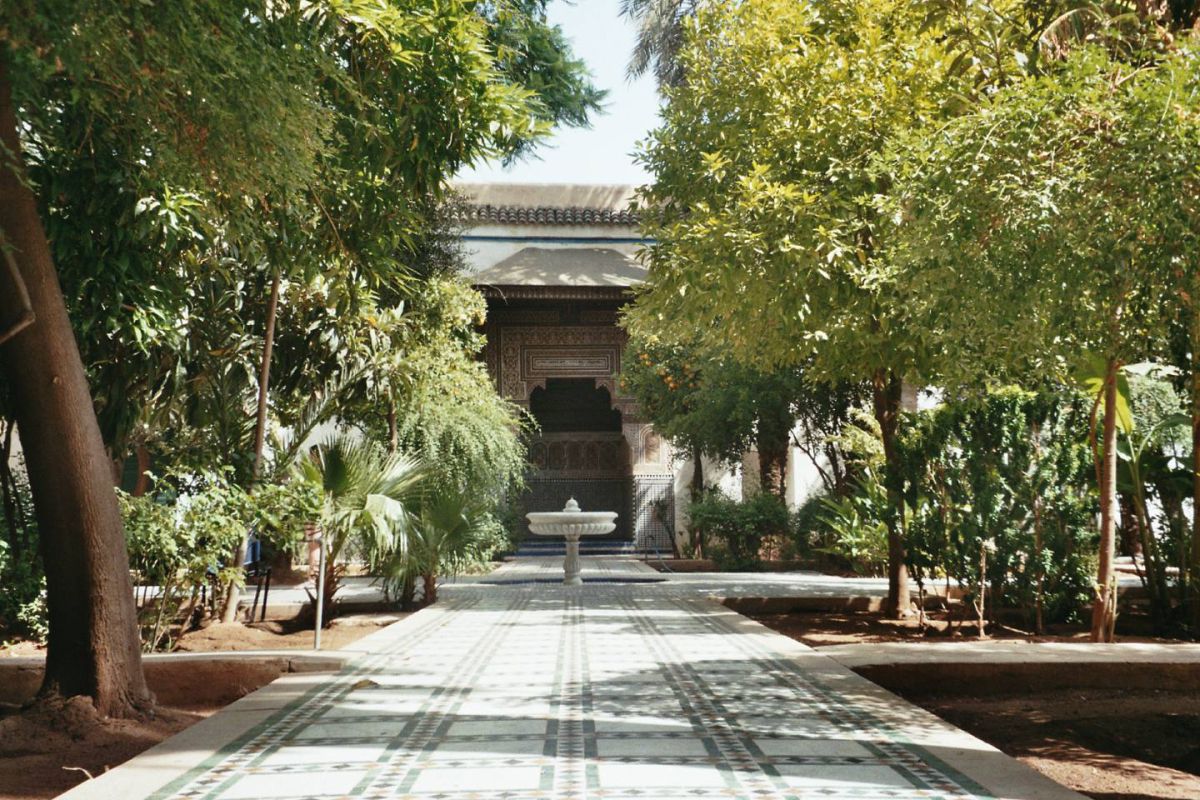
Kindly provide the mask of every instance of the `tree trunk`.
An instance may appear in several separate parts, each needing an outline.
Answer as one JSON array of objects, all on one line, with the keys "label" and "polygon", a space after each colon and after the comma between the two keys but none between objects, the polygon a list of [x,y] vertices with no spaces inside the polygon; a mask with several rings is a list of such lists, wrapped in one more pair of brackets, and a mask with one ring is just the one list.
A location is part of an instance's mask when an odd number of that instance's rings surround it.
[{"label": "tree trunk", "polygon": [[[253,481],[257,482],[261,473],[267,421],[269,380],[280,288],[280,276],[278,272],[273,278],[266,316],[264,331],[264,344],[260,366],[254,446]],[[236,581],[229,586],[222,615],[222,623],[235,623],[240,596],[240,587]],[[247,555],[247,537],[244,536],[235,551],[233,564],[236,569],[241,569]]]},{"label": "tree trunk", "polygon": [[1187,587],[1191,628],[1193,633],[1200,631],[1200,303],[1190,309],[1191,317],[1190,321],[1191,379],[1191,422],[1192,426],[1193,510],[1192,529]]},{"label": "tree trunk", "polygon": [[[20,278],[27,290],[36,321],[0,347],[0,364],[13,394],[14,410],[32,489],[47,582],[49,641],[41,695],[90,696],[101,715],[131,716],[152,708],[153,698],[144,681],[137,622],[125,540],[107,458],[84,370],[33,193],[24,182],[17,123],[4,61],[0,56],[0,141],[13,160],[0,164],[0,236],[12,252]],[[0,319],[11,319],[15,313],[16,288],[0,277]]]},{"label": "tree trunk", "polygon": [[416,582],[415,575],[410,573],[406,573],[401,586],[400,599],[401,610],[406,611],[412,611],[415,607],[415,598]]},{"label": "tree trunk", "polygon": [[[703,454],[701,448],[693,445],[692,452],[693,470],[691,484],[691,503],[699,500],[705,490],[703,466]],[[692,531],[693,558],[704,558],[703,536],[702,532],[694,528],[689,521],[689,527]]]},{"label": "tree trunk", "polygon": [[785,498],[786,492],[788,447],[789,441],[786,437],[781,441],[776,441],[760,438],[757,444],[759,459],[759,465],[760,489],[781,499]]},{"label": "tree trunk", "polygon": [[397,414],[394,402],[389,400],[389,404],[386,418],[388,433],[388,450],[389,454],[395,454],[398,450],[398,433]]},{"label": "tree trunk", "polygon": [[1093,604],[1091,640],[1095,642],[1112,642],[1113,624],[1115,620],[1116,590],[1114,566],[1116,535],[1116,479],[1117,471],[1116,430],[1117,382],[1118,361],[1110,357],[1105,378],[1103,408],[1102,458],[1099,483],[1101,510],[1099,560],[1096,597]]},{"label": "tree trunk", "polygon": [[143,443],[136,446],[135,453],[138,471],[135,485],[131,494],[136,497],[144,496],[149,489],[150,484],[150,480],[148,472],[151,465],[150,452]]},{"label": "tree trunk", "polygon": [[885,459],[885,480],[889,501],[890,511],[887,522],[888,532],[888,595],[884,610],[886,616],[893,618],[908,616],[910,604],[905,550],[903,540],[903,499],[901,489],[902,478],[896,446],[896,435],[898,430],[902,383],[898,376],[885,369],[876,370],[872,383],[874,412],[880,427]]}]

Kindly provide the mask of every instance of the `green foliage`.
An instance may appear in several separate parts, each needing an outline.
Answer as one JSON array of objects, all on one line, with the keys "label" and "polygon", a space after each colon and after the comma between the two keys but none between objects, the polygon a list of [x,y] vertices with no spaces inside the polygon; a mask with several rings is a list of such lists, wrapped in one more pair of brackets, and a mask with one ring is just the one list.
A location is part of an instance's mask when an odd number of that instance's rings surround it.
[{"label": "green foliage", "polygon": [[733,463],[761,441],[787,442],[795,419],[794,406],[809,389],[799,369],[774,373],[764,372],[740,364],[727,357],[698,348],[635,340],[625,350],[621,374],[622,389],[637,400],[640,408],[658,432],[688,452],[697,449],[715,459]]},{"label": "green foliage", "polygon": [[688,512],[691,527],[697,532],[693,540],[703,541],[706,554],[713,559],[721,570],[752,570],[761,566],[760,553],[765,542],[773,537],[782,540],[788,531],[790,518],[786,505],[779,498],[764,492],[742,501],[732,499],[718,491],[709,491],[691,503]]},{"label": "green foliage", "polygon": [[1047,619],[1071,619],[1091,596],[1096,500],[1090,487],[1091,461],[1086,440],[1088,401],[1059,391],[1036,393],[1006,388],[977,398],[962,397],[914,417],[901,436],[907,516],[908,565],[920,582],[943,577],[964,587],[977,587],[981,547],[996,548],[988,557],[989,592],[999,604],[1026,609],[1032,617],[1039,606]]},{"label": "green foliage", "polygon": [[154,492],[137,498],[118,490],[130,562],[143,595],[140,611],[143,647],[148,651],[171,648],[176,635],[190,625],[201,587],[210,586],[215,595],[242,581],[241,565],[229,565],[229,555],[250,531],[258,535],[267,546],[284,549],[299,541],[304,524],[317,506],[317,496],[303,482],[259,486],[253,495],[232,482],[227,473],[172,473],[156,479]]},{"label": "green foliage", "polygon": [[38,531],[29,484],[21,460],[10,461],[13,428],[6,426],[0,445],[0,642],[9,637],[44,641],[48,632],[44,574],[38,546]]},{"label": "green foliage", "polygon": [[[1178,99],[1193,96],[1199,83],[1190,43],[1152,69],[1136,70],[1113,59],[1097,47],[1081,47],[1047,73],[1005,87],[942,128],[906,139],[893,154],[899,176],[895,214],[900,222],[895,256],[910,277],[915,315],[942,332],[946,380],[970,384],[983,375],[1050,376],[1064,380],[1083,353],[1094,352],[1121,362],[1139,361],[1161,347],[1171,322],[1191,295],[1196,261],[1194,211],[1190,199],[1197,167],[1195,142],[1200,140],[1200,108]],[[963,302],[981,296],[987,303]]]},{"label": "green foliage", "polygon": [[780,489],[784,485],[787,446],[796,445],[811,460],[828,490],[840,494],[853,469],[832,434],[839,430],[855,403],[863,401],[863,386],[852,383],[825,384],[811,381],[806,364],[769,371],[739,362],[724,353],[695,345],[669,344],[655,337],[632,340],[625,350],[620,378],[622,391],[634,397],[646,418],[681,451],[691,454],[697,451],[716,460],[734,464],[751,448],[776,459],[777,474],[768,474],[767,489]]},{"label": "green foliage", "polygon": [[686,28],[705,0],[621,0],[621,13],[636,25],[638,33],[634,50],[627,70],[631,77],[640,76],[651,70],[661,88],[677,85],[684,80],[683,68],[679,61],[679,51],[683,44]]},{"label": "green foliage", "polygon": [[476,332],[486,310],[481,296],[460,278],[432,283],[429,291],[414,309],[422,317],[416,327],[425,333],[405,354],[406,369],[411,378],[402,394],[397,395],[398,446],[421,455],[436,473],[438,484],[452,485],[496,503],[504,492],[520,488],[527,464],[522,435],[533,423],[517,405],[499,395],[480,357],[483,341]]},{"label": "green foliage", "polygon": [[866,468],[855,482],[853,491],[846,496],[838,498],[822,498],[823,513],[818,520],[818,546],[815,551],[838,557],[856,573],[866,575],[881,575],[886,568],[888,560],[887,521],[889,510],[888,492],[873,469]]},{"label": "green foliage", "polygon": [[315,448],[310,458],[301,459],[296,468],[295,478],[306,481],[321,493],[322,502],[318,519],[328,560],[333,563],[351,541],[357,541],[363,553],[370,555],[406,550],[409,516],[414,505],[427,488],[428,472],[425,466],[404,454],[387,454],[375,442],[341,432]]},{"label": "green foliage", "polygon": [[905,327],[906,307],[890,265],[877,257],[886,244],[887,223],[873,208],[873,198],[888,191],[890,179],[873,158],[894,138],[941,116],[950,58],[916,3],[845,0],[817,5],[776,0],[713,3],[702,10],[680,53],[686,80],[669,92],[662,125],[652,135],[641,156],[654,181],[640,200],[653,279],[640,294],[628,317],[634,334],[703,344],[764,367],[811,362],[810,374],[825,380],[865,381],[882,367],[902,375],[919,366],[925,355],[923,332]]},{"label": "green foliage", "polygon": [[[496,55],[497,68],[509,80],[532,91],[536,99],[532,105],[535,118],[548,125],[587,126],[591,115],[600,112],[607,92],[592,85],[586,64],[573,55],[569,42],[560,27],[547,25],[546,10],[549,0],[489,0],[476,6],[489,22],[489,40]],[[533,142],[521,142],[505,157],[508,163],[532,151]]]},{"label": "green foliage", "polygon": [[44,642],[48,633],[47,609],[45,602],[45,578],[42,572],[41,561],[36,551],[24,550],[14,552],[7,540],[0,539],[0,644],[9,637]]},{"label": "green foliage", "polygon": [[1189,559],[1190,527],[1184,504],[1192,496],[1193,476],[1190,466],[1191,448],[1191,422],[1182,399],[1169,382],[1161,378],[1153,365],[1128,376],[1134,426],[1121,429],[1118,450],[1118,486],[1122,507],[1122,525],[1141,557],[1140,575],[1149,595],[1151,613],[1159,630],[1166,632],[1179,623],[1178,612],[1184,604],[1186,583],[1176,576],[1186,574]]},{"label": "green foliage", "polygon": [[838,432],[830,438],[840,451],[845,454],[846,461],[860,469],[878,471],[884,466],[885,459],[880,426],[874,416],[861,408],[852,408],[848,413],[849,418]]},{"label": "green foliage", "polygon": [[[480,157],[526,153],[554,124],[585,125],[602,98],[559,30],[547,24],[542,0],[505,0],[499,3],[333,0],[297,5],[258,2],[141,4],[14,1],[8,5],[0,46],[18,106],[29,166],[94,391],[105,442],[118,460],[142,443],[165,454],[167,462],[211,470],[232,461],[239,481],[248,486],[252,448],[244,407],[255,392],[267,289],[278,274],[295,294],[320,295],[320,302],[283,302],[310,312],[284,321],[302,331],[331,327],[361,295],[395,290],[433,274],[441,253],[428,246],[449,176]],[[339,364],[337,346],[288,365],[294,375],[272,375],[306,399],[332,381],[328,364]],[[385,295],[379,305],[390,312],[407,299]]]},{"label": "green foliage", "polygon": [[508,541],[505,529],[491,512],[488,503],[473,497],[463,490],[440,490],[423,498],[411,521],[407,550],[386,553],[376,566],[390,595],[402,594],[409,583],[419,577],[424,580],[424,602],[431,603],[437,600],[437,582],[439,578],[457,574],[467,569],[481,565],[491,558],[493,553],[507,545]]}]

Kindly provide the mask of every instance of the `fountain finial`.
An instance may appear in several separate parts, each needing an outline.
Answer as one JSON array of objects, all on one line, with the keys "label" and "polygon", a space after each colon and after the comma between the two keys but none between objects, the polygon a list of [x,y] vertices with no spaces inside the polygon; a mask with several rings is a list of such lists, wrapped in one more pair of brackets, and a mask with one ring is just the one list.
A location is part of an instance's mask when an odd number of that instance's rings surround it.
[{"label": "fountain finial", "polygon": [[564,512],[569,513],[577,513],[581,511],[581,508],[575,499],[571,497],[564,508]]}]

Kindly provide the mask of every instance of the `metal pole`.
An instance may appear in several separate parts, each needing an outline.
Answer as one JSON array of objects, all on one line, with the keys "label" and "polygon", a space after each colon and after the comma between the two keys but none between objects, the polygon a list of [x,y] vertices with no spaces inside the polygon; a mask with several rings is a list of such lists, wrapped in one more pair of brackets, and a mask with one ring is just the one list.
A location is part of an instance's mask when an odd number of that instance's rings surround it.
[{"label": "metal pole", "polygon": [[325,585],[325,569],[326,557],[322,534],[318,533],[315,538],[319,546],[316,606],[316,617],[314,637],[314,650],[320,650],[321,644],[321,635],[324,600],[323,596]]}]

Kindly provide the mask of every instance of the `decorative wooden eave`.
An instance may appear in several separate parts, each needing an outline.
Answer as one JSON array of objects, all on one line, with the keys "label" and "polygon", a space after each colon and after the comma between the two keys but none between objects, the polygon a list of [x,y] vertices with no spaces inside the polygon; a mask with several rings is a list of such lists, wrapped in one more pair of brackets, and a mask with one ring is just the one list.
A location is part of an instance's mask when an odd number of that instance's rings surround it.
[{"label": "decorative wooden eave", "polygon": [[474,287],[490,301],[504,302],[511,301],[541,300],[554,301],[607,301],[624,302],[632,297],[631,287],[587,286],[543,286],[515,285],[503,286],[478,284]]}]

